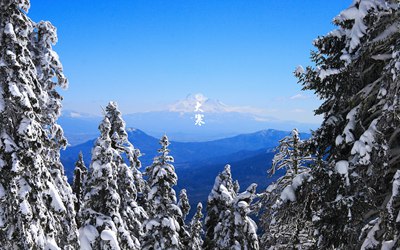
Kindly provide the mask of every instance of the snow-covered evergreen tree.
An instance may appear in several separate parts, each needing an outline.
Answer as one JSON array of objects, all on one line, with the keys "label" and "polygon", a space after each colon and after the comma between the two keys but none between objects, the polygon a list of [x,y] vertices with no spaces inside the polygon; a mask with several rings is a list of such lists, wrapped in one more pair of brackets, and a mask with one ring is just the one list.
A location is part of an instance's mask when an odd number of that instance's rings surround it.
[{"label": "snow-covered evergreen tree", "polygon": [[178,204],[177,204],[180,209],[182,213],[182,216],[177,216],[177,220],[180,226],[180,238],[183,245],[184,246],[188,246],[190,242],[190,229],[186,223],[186,218],[189,212],[191,207],[189,201],[186,191],[186,189],[183,189],[180,191]]},{"label": "snow-covered evergreen tree", "polygon": [[76,199],[75,204],[75,209],[76,213],[78,213],[82,204],[83,200],[84,188],[84,183],[87,176],[87,169],[84,162],[82,152],[79,152],[79,157],[76,163],[75,164],[74,174],[72,188],[74,194]]},{"label": "snow-covered evergreen tree", "polygon": [[189,203],[189,201],[187,195],[186,189],[183,189],[180,191],[178,205],[182,212],[182,216],[183,220],[186,220],[186,216],[187,216],[189,212],[191,207]]},{"label": "snow-covered evergreen tree", "polygon": [[276,171],[280,169],[285,169],[287,173],[289,173],[292,175],[296,175],[304,171],[308,171],[309,168],[306,167],[306,163],[314,159],[310,156],[308,156],[306,150],[307,148],[304,141],[300,139],[299,133],[296,128],[292,130],[290,137],[289,135],[279,141],[279,145],[276,149],[277,153],[275,155],[273,159],[272,166],[270,172],[272,176]]},{"label": "snow-covered evergreen tree", "polygon": [[205,221],[205,227],[206,233],[204,243],[204,249],[216,249],[223,244],[228,245],[231,241],[231,239],[224,239],[225,237],[229,237],[232,235],[222,231],[224,229],[229,228],[230,225],[220,225],[227,222],[223,218],[229,217],[232,212],[232,203],[236,195],[235,189],[233,183],[230,169],[230,165],[226,165],[223,172],[216,177],[214,185],[212,190],[208,197],[207,208],[207,215]]},{"label": "snow-covered evergreen tree", "polygon": [[180,237],[181,227],[179,222],[179,218],[182,219],[182,213],[180,209],[176,204],[177,200],[175,191],[172,189],[177,183],[177,178],[174,167],[171,163],[174,161],[173,157],[169,155],[169,142],[168,138],[165,134],[160,140],[161,148],[157,151],[161,154],[154,158],[153,164],[146,169],[146,173],[149,189],[147,196],[149,218],[144,224],[144,235],[142,239],[142,249],[182,249],[183,247]]},{"label": "snow-covered evergreen tree", "polygon": [[203,242],[202,235],[204,234],[203,230],[202,217],[203,219],[202,208],[203,208],[201,203],[198,203],[196,212],[192,219],[190,223],[190,240],[188,245],[186,249],[191,250],[200,250],[204,248],[202,248]]},{"label": "snow-covered evergreen tree", "polygon": [[259,250],[259,243],[257,233],[257,224],[248,216],[252,211],[251,206],[253,201],[256,196],[256,184],[253,184],[248,187],[246,191],[238,194],[233,203],[233,212],[234,210],[232,221],[234,225],[233,240],[233,245],[231,249],[255,250]]},{"label": "snow-covered evergreen tree", "polygon": [[[107,106],[105,115],[110,122],[111,126],[109,133],[111,140],[111,146],[119,155],[113,159],[117,167],[117,177],[118,193],[121,198],[120,208],[120,212],[122,219],[129,230],[131,235],[138,239],[143,235],[142,224],[147,217],[147,215],[143,208],[137,203],[138,189],[142,192],[145,184],[142,175],[138,169],[141,165],[139,159],[140,153],[138,149],[135,149],[128,139],[128,135],[125,128],[125,123],[116,103],[111,101]],[[130,167],[127,166],[124,160],[126,157],[129,161]]]},{"label": "snow-covered evergreen tree", "polygon": [[0,245],[5,249],[39,249],[52,248],[75,249],[79,247],[75,217],[72,189],[68,184],[59,157],[59,150],[66,145],[62,129],[56,122],[60,112],[62,98],[55,88],[67,86],[67,81],[62,72],[62,67],[57,55],[52,49],[52,45],[57,42],[56,29],[48,22],[33,23],[26,15],[31,3],[27,0],[0,1],[0,76],[1,80],[0,97],[0,228]]},{"label": "snow-covered evergreen tree", "polygon": [[126,125],[121,113],[118,108],[117,103],[113,102],[109,102],[106,108],[106,116],[109,120],[111,124],[110,137],[112,141],[112,147],[118,151],[120,155],[127,158],[129,162],[130,166],[134,179],[134,183],[136,190],[135,196],[140,195],[144,192],[144,188],[146,184],[144,180],[140,171],[141,163],[139,159],[140,155],[140,151],[131,144],[128,139],[128,135],[126,131]]},{"label": "snow-covered evergreen tree", "polygon": [[119,171],[118,167],[122,160],[117,150],[112,147],[112,141],[110,137],[111,124],[106,116],[98,127],[101,133],[100,137],[96,140],[95,145],[92,151],[92,161],[89,170],[89,172],[85,187],[85,192],[84,201],[80,213],[81,228],[79,229],[81,245],[83,249],[140,249],[140,245],[138,239],[132,235],[121,214],[121,203],[126,202],[126,200],[121,201],[121,197],[119,193],[118,184],[122,182],[119,179]]},{"label": "snow-covered evergreen tree", "polygon": [[[309,151],[308,142],[301,140],[297,129],[293,129],[290,136],[288,136],[279,141],[278,147],[276,148],[277,152],[273,158],[271,170],[269,172],[273,174],[280,169],[285,169],[285,174],[268,187],[261,202],[264,213],[261,219],[264,233],[261,240],[264,248],[274,247],[278,249],[295,248],[305,248],[312,245],[314,241],[313,237],[303,230],[313,230],[304,218],[305,214],[300,211],[296,211],[295,216],[290,215],[297,206],[296,201],[297,199],[296,194],[300,191],[302,184],[313,179],[310,173],[311,169],[307,166],[314,158],[309,155]],[[303,227],[306,223],[308,227]]]},{"label": "snow-covered evergreen tree", "polygon": [[134,184],[134,178],[131,169],[124,163],[120,163],[117,169],[118,169],[117,181],[118,187],[118,192],[121,198],[120,212],[122,220],[123,220],[130,233],[134,238],[138,240],[142,237],[143,231],[143,227],[142,223],[148,218],[147,214],[143,208],[137,204],[136,199],[136,190]]},{"label": "snow-covered evergreen tree", "polygon": [[[394,248],[399,241],[399,222],[393,219],[400,208],[389,201],[395,200],[396,173],[400,167],[399,147],[400,132],[399,105],[400,39],[399,35],[400,9],[398,0],[354,0],[351,6],[333,20],[339,28],[313,42],[318,50],[311,55],[316,64],[315,68],[309,67],[305,70],[299,67],[295,72],[305,89],[313,90],[324,102],[315,113],[324,115],[324,121],[313,137],[316,153],[323,156],[323,160],[314,166],[312,172],[313,180],[307,185],[308,193],[300,205],[305,214],[312,214],[310,221],[315,227],[315,235],[318,240],[315,247],[326,249],[330,248],[353,249],[369,249]],[[319,197],[313,197],[312,193],[317,193]]]},{"label": "snow-covered evergreen tree", "polygon": [[249,217],[249,213],[253,211],[250,207],[253,200],[256,196],[256,184],[252,184],[245,192],[239,194],[235,193],[239,186],[238,182],[233,182],[231,177],[230,166],[226,164],[224,171],[217,176],[214,186],[208,198],[207,215],[205,222],[207,232],[204,244],[204,249],[251,249],[255,250],[260,248],[257,235],[257,228],[256,223]]}]

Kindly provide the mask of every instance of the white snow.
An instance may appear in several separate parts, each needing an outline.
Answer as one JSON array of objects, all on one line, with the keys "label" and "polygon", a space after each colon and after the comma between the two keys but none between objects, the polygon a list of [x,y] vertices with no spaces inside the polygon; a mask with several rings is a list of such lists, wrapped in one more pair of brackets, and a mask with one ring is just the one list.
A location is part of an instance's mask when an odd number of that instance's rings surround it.
[{"label": "white snow", "polygon": [[384,9],[384,3],[378,1],[372,0],[364,0],[362,1],[353,1],[352,6],[345,10],[340,13],[338,17],[335,18],[336,21],[340,21],[342,22],[348,20],[354,20],[354,24],[350,30],[346,30],[346,35],[350,38],[349,43],[349,52],[351,53],[359,46],[361,38],[364,36],[368,27],[364,23],[364,19],[365,17],[371,9],[377,9],[378,5]]},{"label": "white snow", "polygon": [[16,84],[14,82],[10,82],[9,85],[9,90],[12,96],[22,98],[22,95]]},{"label": "white snow", "polygon": [[172,245],[178,246],[179,245],[178,242],[179,242],[176,236],[177,235],[172,235],[171,240]]},{"label": "white snow", "polygon": [[300,65],[299,64],[296,68],[295,73],[296,77],[298,75],[304,74],[304,72],[305,72],[303,67]]},{"label": "white snow", "polygon": [[45,250],[61,250],[60,246],[59,248],[54,238],[52,237],[47,237],[47,241],[46,243]]},{"label": "white snow", "polygon": [[270,193],[277,188],[277,185],[274,183],[273,183],[269,185],[266,190],[267,193]]},{"label": "white snow", "polygon": [[400,170],[397,170],[395,176],[394,174],[394,178],[392,190],[392,196],[395,197],[399,196],[400,188]]},{"label": "white snow", "polygon": [[160,223],[155,220],[151,220],[147,222],[145,226],[146,227],[146,231],[148,231],[152,230],[153,227],[159,227],[160,225]]},{"label": "white snow", "polygon": [[[6,109],[5,108],[4,95],[3,97],[4,92],[1,88],[0,91],[0,112],[2,112]],[[0,59],[0,67],[3,66],[5,66],[4,62],[3,64],[4,61]]]},{"label": "white snow", "polygon": [[237,212],[235,212],[234,215],[234,223],[235,225],[239,225],[243,223],[243,221],[241,215]]},{"label": "white snow", "polygon": [[174,222],[172,218],[163,218],[162,221],[162,225],[165,227],[169,227],[172,231],[176,231],[175,223]]},{"label": "white snow", "polygon": [[348,161],[344,160],[340,160],[342,161],[338,161],[335,166],[335,171],[340,174],[344,176],[346,180],[346,185],[349,186],[350,184],[349,176],[348,173],[349,169],[349,165]]},{"label": "white snow", "polygon": [[26,178],[20,178],[18,181],[18,186],[19,190],[18,191],[18,195],[21,199],[25,199],[25,198],[31,190],[31,188],[30,186],[25,179]]},{"label": "white snow", "polygon": [[375,238],[375,233],[379,230],[380,218],[379,220],[378,218],[373,221],[369,223],[374,223],[374,225],[370,231],[368,233],[366,238],[363,243],[361,247],[361,250],[374,249],[379,243]]},{"label": "white snow", "polygon": [[[24,117],[21,121],[17,132],[25,137],[24,139],[30,141],[37,140],[35,130],[33,125],[33,121],[26,117]],[[37,126],[39,126],[38,124]]]},{"label": "white snow", "polygon": [[219,190],[221,193],[221,198],[226,201],[229,202],[231,202],[233,199],[230,191],[222,184],[219,186]]},{"label": "white snow", "polygon": [[0,227],[3,228],[5,224],[6,219],[5,216],[4,209],[1,205],[0,207]]},{"label": "white snow", "polygon": [[0,201],[4,199],[6,195],[5,189],[4,188],[2,184],[0,182]]},{"label": "white snow", "polygon": [[335,197],[335,202],[339,201],[343,199],[343,196],[341,194],[337,194],[336,199]]},{"label": "white snow", "polygon": [[354,136],[352,132],[350,132],[354,130],[356,121],[356,116],[358,112],[359,108],[359,105],[358,105],[352,109],[347,115],[346,118],[348,121],[344,129],[343,137],[344,136],[346,144],[354,141]]},{"label": "white snow", "polygon": [[66,210],[66,209],[60,196],[57,189],[55,187],[51,182],[47,182],[49,189],[46,190],[46,193],[51,197],[52,201],[51,200],[51,205],[56,211],[61,212],[65,212]]},{"label": "white snow", "polygon": [[381,88],[378,93],[378,99],[382,99],[383,97],[387,95],[387,90],[385,88]]},{"label": "white snow", "polygon": [[153,186],[149,193],[148,194],[148,198],[149,200],[153,199],[154,195],[156,194],[158,190],[158,186]]},{"label": "white snow", "polygon": [[84,227],[79,229],[79,238],[82,250],[90,250],[92,249],[91,244],[99,235],[99,234],[96,228],[93,226],[89,224]]},{"label": "white snow", "polygon": [[282,192],[280,198],[283,202],[285,202],[289,200],[293,202],[296,201],[295,191],[291,185],[290,185],[286,187],[285,188]]},{"label": "white snow", "polygon": [[321,69],[319,72],[319,76],[321,80],[324,80],[326,77],[340,73],[340,70],[338,69],[325,69],[327,70]]},{"label": "white snow", "polygon": [[306,179],[310,178],[310,174],[306,173],[300,173],[302,174],[298,174],[292,181],[292,186],[294,190],[296,190],[303,184],[304,180],[308,180]]},{"label": "white snow", "polygon": [[342,144],[344,140],[343,136],[339,135],[338,135],[335,140],[335,145],[337,146]]},{"label": "white snow", "polygon": [[282,192],[280,196],[280,198],[283,202],[290,201],[296,201],[296,197],[295,192],[304,182],[305,180],[309,181],[313,178],[312,177],[308,172],[303,172],[294,177],[290,185],[286,186]]},{"label": "white snow", "polygon": [[[394,198],[399,196],[400,194],[400,170],[397,170],[393,178],[392,190],[392,194],[386,206],[387,209],[390,215],[394,217],[393,204]],[[396,220],[399,219],[398,217]]]},{"label": "white snow", "polygon": [[355,142],[351,151],[351,154],[355,155],[356,154],[360,155],[359,163],[365,165],[369,164],[370,162],[370,155],[369,153],[371,152],[375,142],[375,134],[377,130],[376,125],[378,121],[378,119],[374,119],[371,123],[368,129],[361,135],[360,139]]},{"label": "white snow", "polygon": [[106,229],[102,231],[100,236],[102,240],[107,241],[109,241],[110,245],[113,250],[119,250],[120,248],[117,239],[116,233],[114,231],[107,229]]},{"label": "white snow", "polygon": [[389,240],[391,241],[386,241],[382,242],[382,245],[381,250],[391,250],[395,248],[393,248],[395,243],[394,240]]},{"label": "white snow", "polygon": [[15,36],[15,34],[13,26],[11,23],[7,23],[4,28],[4,34],[11,35],[11,36]]},{"label": "white snow", "polygon": [[335,166],[335,169],[339,174],[346,175],[348,174],[348,169],[349,165],[348,161],[344,160],[337,162]]},{"label": "white snow", "polygon": [[16,173],[20,171],[20,162],[18,157],[17,156],[15,152],[13,153],[12,154],[12,166],[11,171],[16,172]]},{"label": "white snow", "polygon": [[315,222],[320,220],[322,218],[318,217],[320,216],[314,215],[312,217],[312,222]]},{"label": "white snow", "polygon": [[22,214],[26,216],[31,216],[32,214],[32,209],[30,205],[27,200],[23,200],[20,204],[20,208],[19,210],[21,213]]}]

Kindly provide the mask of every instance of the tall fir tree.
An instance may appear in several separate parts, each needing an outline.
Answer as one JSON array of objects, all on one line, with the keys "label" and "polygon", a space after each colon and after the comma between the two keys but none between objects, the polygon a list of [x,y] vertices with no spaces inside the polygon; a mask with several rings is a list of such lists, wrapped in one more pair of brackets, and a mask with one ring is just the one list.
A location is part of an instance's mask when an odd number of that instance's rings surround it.
[{"label": "tall fir tree", "polygon": [[132,235],[120,212],[121,203],[123,202],[118,191],[118,165],[122,160],[117,150],[112,147],[112,141],[110,137],[111,124],[106,116],[99,127],[101,135],[96,141],[92,153],[92,159],[87,180],[85,187],[85,195],[83,205],[79,214],[81,226],[80,230],[80,241],[83,249],[140,249],[140,244],[137,238]]},{"label": "tall fir tree", "polygon": [[190,230],[187,224],[186,223],[186,218],[189,213],[191,207],[189,201],[187,194],[186,189],[183,189],[180,191],[178,204],[177,204],[180,209],[182,213],[182,216],[178,216],[177,219],[180,226],[180,233],[179,231],[181,241],[183,245],[184,246],[188,246],[190,242]]},{"label": "tall fir tree", "polygon": [[197,206],[197,210],[190,223],[190,240],[188,245],[186,249],[195,250],[202,250],[203,241],[202,236],[204,232],[203,233],[203,228],[202,217],[203,219],[202,208],[203,208],[202,203],[199,202]]},{"label": "tall fir tree", "polygon": [[[260,220],[263,228],[263,234],[261,238],[262,248],[268,248],[272,247],[277,249],[298,248],[306,248],[312,246],[315,241],[313,236],[307,233],[313,230],[311,226],[303,216],[307,216],[301,210],[292,211],[302,207],[297,205],[298,195],[301,195],[303,184],[312,180],[311,169],[308,165],[313,161],[315,157],[309,154],[309,141],[303,141],[300,137],[297,129],[293,129],[290,135],[280,140],[276,150],[277,152],[274,157],[272,162],[272,166],[269,171],[271,175],[282,169],[286,173],[275,182],[269,185],[261,200],[262,208],[264,212]],[[290,214],[295,213],[296,217]]]},{"label": "tall fir tree", "polygon": [[[397,190],[395,173],[400,169],[399,144],[399,79],[400,61],[399,2],[395,0],[355,0],[349,8],[343,11],[333,21],[339,28],[313,42],[317,49],[311,56],[317,67],[309,67],[305,70],[299,67],[295,72],[305,89],[313,90],[324,102],[315,112],[324,116],[323,123],[313,136],[315,153],[323,156],[323,160],[314,166],[312,171],[313,179],[307,186],[308,191],[299,205],[304,214],[309,214],[308,220],[315,228],[314,234],[317,240],[315,248],[368,249],[394,248],[399,245],[399,222],[394,219],[399,210],[398,202],[389,203],[397,197],[393,190]],[[316,198],[311,192],[320,194]]]},{"label": "tall fir tree", "polygon": [[122,117],[122,115],[118,108],[117,102],[109,102],[105,110],[106,116],[109,120],[111,124],[110,137],[112,141],[112,147],[117,150],[120,154],[128,159],[130,166],[134,179],[134,183],[136,190],[136,195],[143,193],[146,184],[139,169],[141,168],[141,163],[139,159],[140,155],[140,151],[133,146],[128,139],[128,135],[126,131],[126,124]]},{"label": "tall fir tree", "polygon": [[251,207],[254,199],[257,197],[256,190],[257,184],[251,184],[246,190],[245,192],[238,194],[233,203],[233,217],[231,220],[234,229],[233,234],[233,244],[232,249],[255,250],[259,250],[259,242],[257,234],[257,226],[255,222],[248,216],[254,211]]},{"label": "tall fir tree", "polygon": [[[141,194],[146,184],[139,170],[141,163],[139,159],[140,151],[131,144],[128,139],[128,135],[126,131],[126,126],[121,113],[118,108],[117,103],[111,102],[106,106],[105,115],[110,122],[111,128],[109,132],[109,136],[111,140],[111,148],[115,150],[118,154],[114,159],[117,169],[117,177],[118,193],[121,199],[120,208],[120,212],[122,219],[125,223],[131,234],[134,238],[139,239],[143,235],[142,224],[147,218],[147,214],[142,206],[138,205],[137,201],[138,195],[138,189]],[[129,160],[129,168],[124,160],[125,159]]]},{"label": "tall fir tree", "polygon": [[79,157],[76,163],[75,164],[74,174],[72,188],[73,192],[75,195],[76,200],[75,201],[75,209],[76,213],[78,213],[82,205],[84,192],[84,184],[87,177],[87,169],[84,162],[82,152],[80,152],[78,157]]},{"label": "tall fir tree", "polygon": [[230,237],[229,239],[224,238],[232,236],[226,232],[220,231],[229,227],[229,225],[221,225],[221,223],[226,223],[225,218],[230,216],[233,201],[236,196],[235,187],[234,183],[233,183],[230,169],[230,165],[226,165],[223,172],[222,172],[216,177],[214,185],[212,190],[208,197],[207,206],[207,215],[205,219],[205,227],[206,233],[203,248],[207,250],[208,249],[216,249],[223,245],[228,246],[231,241]]},{"label": "tall fir tree", "polygon": [[259,243],[257,233],[257,225],[248,215],[253,212],[252,203],[256,196],[256,184],[251,184],[246,190],[245,192],[237,194],[235,197],[225,210],[220,211],[219,219],[214,231],[214,237],[213,239],[215,243],[214,248],[224,250],[234,249],[253,250],[259,250]]},{"label": "tall fir tree", "polygon": [[178,205],[182,212],[182,216],[183,220],[186,220],[186,217],[189,213],[191,207],[189,201],[187,194],[186,189],[183,189],[180,191]]},{"label": "tall fir tree", "polygon": [[153,164],[146,169],[146,175],[148,179],[149,192],[147,196],[149,218],[144,224],[145,235],[142,239],[142,245],[143,249],[182,249],[183,247],[180,237],[181,226],[178,220],[182,220],[182,213],[177,204],[176,194],[173,188],[177,183],[177,176],[174,167],[171,163],[174,161],[173,157],[169,155],[169,151],[168,147],[170,143],[167,136],[165,134],[160,141],[161,148],[157,151],[161,154],[154,158]]},{"label": "tall fir tree", "polygon": [[63,74],[61,64],[56,53],[52,50],[52,46],[57,42],[56,29],[48,22],[33,23],[26,15],[30,5],[29,0],[9,0],[0,2],[0,85],[0,222],[0,245],[5,249],[39,249],[52,248],[75,249],[79,247],[72,191],[64,174],[64,170],[59,158],[59,150],[66,145],[62,129],[56,122],[60,112],[62,98],[56,90],[56,87],[66,87],[67,81]]}]

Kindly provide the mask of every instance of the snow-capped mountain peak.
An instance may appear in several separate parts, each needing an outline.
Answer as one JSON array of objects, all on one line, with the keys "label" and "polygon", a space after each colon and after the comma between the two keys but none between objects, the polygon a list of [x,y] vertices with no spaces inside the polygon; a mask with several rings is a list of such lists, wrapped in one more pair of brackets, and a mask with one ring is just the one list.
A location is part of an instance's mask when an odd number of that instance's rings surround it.
[{"label": "snow-capped mountain peak", "polygon": [[176,102],[169,106],[168,111],[172,112],[189,113],[201,112],[210,113],[225,113],[229,112],[248,113],[253,113],[254,109],[247,107],[237,107],[229,106],[225,104],[219,100],[209,98],[200,93],[196,94],[190,94],[184,99]]}]

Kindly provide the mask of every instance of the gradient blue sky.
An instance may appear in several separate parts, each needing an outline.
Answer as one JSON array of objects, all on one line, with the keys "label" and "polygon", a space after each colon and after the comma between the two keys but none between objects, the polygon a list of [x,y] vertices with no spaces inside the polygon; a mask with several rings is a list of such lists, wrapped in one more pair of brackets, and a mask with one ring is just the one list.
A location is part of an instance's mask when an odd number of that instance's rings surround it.
[{"label": "gradient blue sky", "polygon": [[45,20],[51,21],[58,29],[59,41],[55,48],[64,66],[64,70],[70,82],[69,90],[63,92],[65,109],[97,114],[101,112],[100,105],[104,106],[110,100],[117,101],[122,111],[128,113],[161,109],[191,93],[201,93],[210,98],[219,100],[231,106],[248,106],[265,110],[266,114],[282,119],[290,119],[305,122],[316,122],[320,119],[312,117],[313,111],[321,102],[310,92],[302,93],[292,73],[297,65],[308,65],[313,40],[319,35],[323,35],[335,28],[331,23],[332,18],[351,4],[351,0],[290,0],[286,1],[272,0],[158,0],[124,0],[118,1],[68,0],[64,1],[48,0],[31,0],[31,8],[28,14],[34,21]]}]

